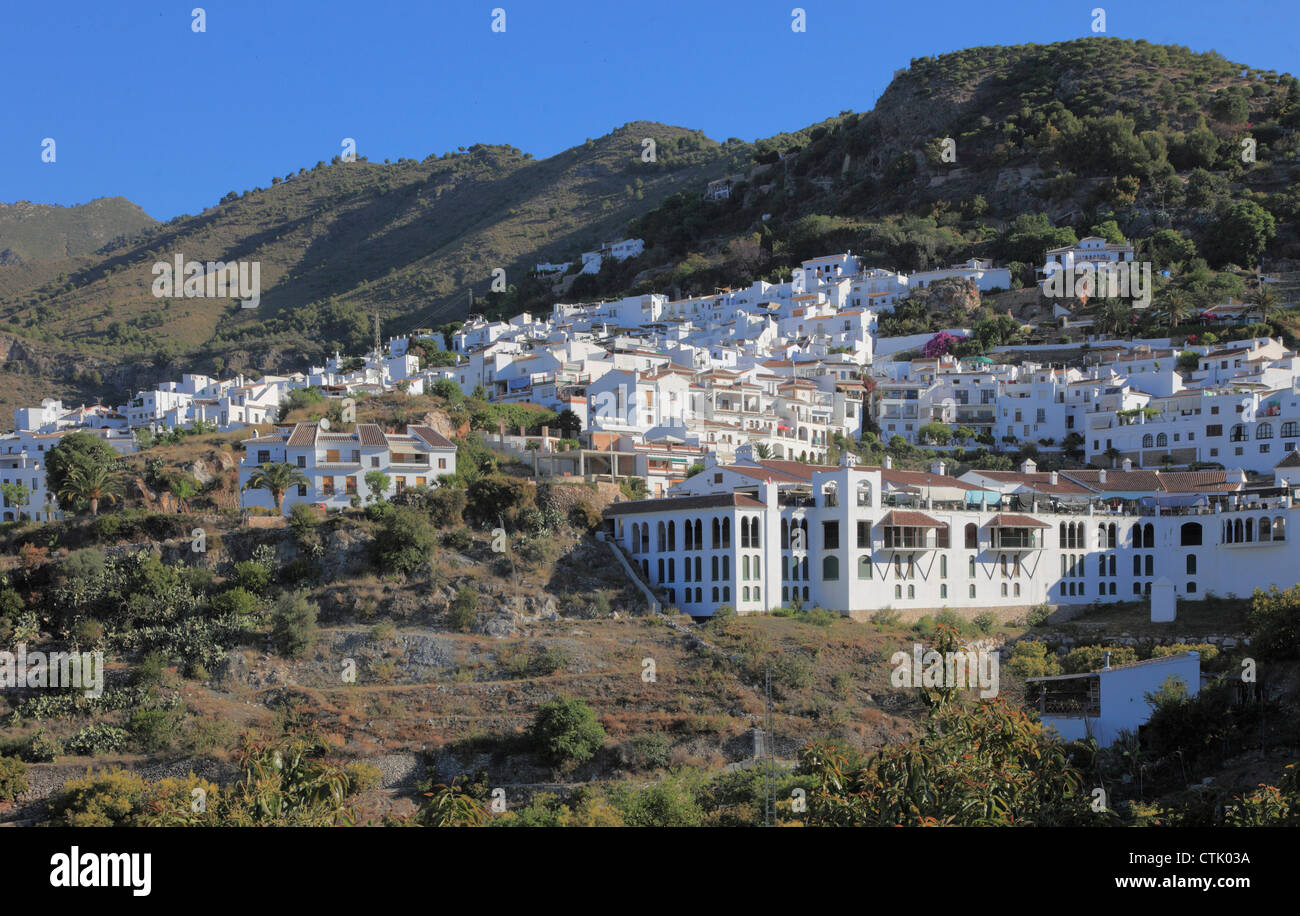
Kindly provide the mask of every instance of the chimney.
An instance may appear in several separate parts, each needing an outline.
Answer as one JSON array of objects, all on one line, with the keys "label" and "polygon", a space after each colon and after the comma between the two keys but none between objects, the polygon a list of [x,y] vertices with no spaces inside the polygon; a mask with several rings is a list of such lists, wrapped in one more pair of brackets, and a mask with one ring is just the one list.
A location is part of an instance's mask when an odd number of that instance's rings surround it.
[{"label": "chimney", "polygon": [[1125,458],[1122,463],[1122,467],[1123,471],[1128,472],[1132,470],[1132,460],[1129,458]]},{"label": "chimney", "polygon": [[1050,475],[1050,484],[1054,486],[1058,485],[1059,481],[1059,476],[1057,471],[1052,471]]},{"label": "chimney", "polygon": [[945,463],[941,459],[933,462],[930,467],[931,473],[938,476],[944,476],[946,469]]},{"label": "chimney", "polygon": [[892,455],[886,454],[883,459],[883,467],[886,469],[893,469]]},{"label": "chimney", "polygon": [[852,467],[853,465],[851,452],[846,449],[840,454],[840,467],[845,468]]},{"label": "chimney", "polygon": [[1036,462],[1031,458],[1026,458],[1021,465],[1021,473],[1026,474],[1031,474],[1036,472]]},{"label": "chimney", "polygon": [[1102,484],[1106,483],[1106,471],[1104,468],[1099,470],[1098,479],[1098,483]]}]

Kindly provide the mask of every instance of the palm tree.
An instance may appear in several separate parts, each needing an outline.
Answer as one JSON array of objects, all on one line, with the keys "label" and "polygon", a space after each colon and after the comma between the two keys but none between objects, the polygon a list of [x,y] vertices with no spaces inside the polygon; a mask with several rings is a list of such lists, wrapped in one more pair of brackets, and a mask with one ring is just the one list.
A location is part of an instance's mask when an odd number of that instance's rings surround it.
[{"label": "palm tree", "polygon": [[1166,295],[1163,311],[1170,324],[1170,328],[1176,328],[1182,320],[1189,313],[1185,295],[1179,291],[1173,290]]},{"label": "palm tree", "polygon": [[84,502],[88,505],[92,516],[97,516],[101,501],[112,503],[120,499],[122,487],[121,475],[119,471],[105,464],[80,464],[73,467],[66,476],[63,486],[57,495],[60,499],[78,505]]},{"label": "palm tree", "polygon": [[1277,297],[1273,289],[1266,284],[1262,282],[1252,295],[1251,300],[1259,309],[1261,313],[1261,321],[1267,323],[1271,312],[1277,303]]},{"label": "palm tree", "polygon": [[754,453],[757,458],[761,460],[770,459],[772,453],[770,445],[765,442],[759,442],[754,444]]},{"label": "palm tree", "polygon": [[281,510],[284,495],[291,487],[308,485],[309,479],[301,470],[290,464],[281,462],[268,464],[254,470],[243,489],[264,489],[270,492],[277,511]]}]

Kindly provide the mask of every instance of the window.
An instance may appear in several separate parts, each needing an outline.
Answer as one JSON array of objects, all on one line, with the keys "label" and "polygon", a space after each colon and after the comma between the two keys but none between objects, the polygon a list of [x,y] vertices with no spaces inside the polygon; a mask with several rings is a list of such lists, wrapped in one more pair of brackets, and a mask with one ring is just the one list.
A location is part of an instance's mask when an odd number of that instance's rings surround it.
[{"label": "window", "polygon": [[864,555],[858,558],[857,573],[857,578],[861,580],[868,580],[872,578],[872,562],[869,556]]},{"label": "window", "polygon": [[974,557],[970,557],[968,560],[968,578],[975,578],[976,574],[976,562]]},{"label": "window", "polygon": [[823,548],[827,550],[839,549],[839,530],[838,521],[826,521],[822,523],[823,529]]},{"label": "window", "polygon": [[1197,570],[1197,559],[1195,554],[1189,554],[1186,558],[1186,574],[1191,575],[1195,575]]},{"label": "window", "polygon": [[1153,577],[1153,555],[1147,555],[1145,559],[1145,577]]},{"label": "window", "polygon": [[1202,546],[1202,531],[1200,523],[1188,522],[1182,525],[1180,529],[1180,546]]},{"label": "window", "polygon": [[948,588],[946,584],[940,584],[940,598],[945,601],[948,597]]},{"label": "window", "polygon": [[908,599],[915,599],[915,587],[909,584],[907,587],[907,595]]},{"label": "window", "polygon": [[1287,421],[1281,424],[1280,435],[1283,437],[1295,437],[1300,434],[1298,431],[1297,423],[1294,421]]},{"label": "window", "polygon": [[1273,429],[1272,424],[1267,422],[1258,424],[1256,432],[1256,439],[1271,439],[1273,436]]},{"label": "window", "polygon": [[869,549],[870,545],[871,523],[868,521],[857,521],[857,547],[861,549]]},{"label": "window", "polygon": [[901,600],[902,596],[902,585],[895,585],[895,598]]},{"label": "window", "polygon": [[871,506],[872,490],[870,482],[865,481],[860,483],[857,489],[857,506]]},{"label": "window", "polygon": [[1154,438],[1151,434],[1147,434],[1143,436],[1142,443],[1142,448],[1152,448],[1154,443]]},{"label": "window", "polygon": [[[976,524],[972,522],[967,524],[964,529],[965,549],[978,549],[978,528]],[[972,557],[972,568],[974,562]]]},{"label": "window", "polygon": [[1156,448],[1164,448],[1168,446],[1168,436],[1164,433],[1159,433],[1156,438]]},{"label": "window", "polygon": [[940,578],[947,578],[948,572],[947,559],[946,555],[941,555],[940,558],[940,571],[939,569]]},{"label": "window", "polygon": [[438,458],[438,469],[443,470],[447,468],[447,458]]},{"label": "window", "polygon": [[823,557],[822,575],[823,581],[837,581],[839,576],[838,567],[838,558],[833,556]]},{"label": "window", "polygon": [[976,599],[976,586],[972,583],[968,588],[968,595],[970,599]]}]

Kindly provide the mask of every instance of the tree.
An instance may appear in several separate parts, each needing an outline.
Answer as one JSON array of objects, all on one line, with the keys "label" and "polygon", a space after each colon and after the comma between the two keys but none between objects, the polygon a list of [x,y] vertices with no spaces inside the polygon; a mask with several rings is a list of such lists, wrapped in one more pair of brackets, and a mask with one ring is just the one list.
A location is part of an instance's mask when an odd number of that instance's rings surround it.
[{"label": "tree", "polygon": [[375,536],[373,546],[375,561],[383,571],[409,575],[428,562],[437,540],[436,531],[425,513],[409,506],[394,506]]},{"label": "tree", "polygon": [[383,500],[392,483],[389,475],[381,471],[373,470],[364,474],[364,479],[368,492],[367,501]]},{"label": "tree", "polygon": [[[772,450],[769,444],[765,442],[759,442],[754,445],[754,453],[756,457],[761,460],[766,460],[771,458]],[[703,469],[701,465],[701,470]]]},{"label": "tree", "polygon": [[561,698],[542,705],[535,716],[531,731],[531,736],[539,752],[555,767],[575,766],[590,760],[604,743],[605,731],[596,720],[594,711],[580,698]]},{"label": "tree", "polygon": [[[119,453],[100,437],[84,432],[74,432],[63,436],[55,447],[46,456],[47,488],[58,496],[63,491],[73,468],[88,468],[98,466],[115,467],[119,460]],[[72,504],[61,503],[63,508],[71,508]]]},{"label": "tree", "polygon": [[1185,295],[1179,289],[1171,289],[1166,292],[1163,306],[1161,310],[1170,327],[1175,329],[1187,315],[1189,311]]},{"label": "tree", "polygon": [[30,488],[21,483],[6,483],[0,484],[0,495],[3,495],[5,505],[14,507],[19,510],[18,516],[22,516],[21,510],[28,505],[31,493]]},{"label": "tree", "polygon": [[109,503],[118,502],[122,490],[121,473],[114,468],[106,464],[74,465],[66,476],[58,494],[61,505],[87,506],[92,516],[97,516],[101,501]]},{"label": "tree", "polygon": [[282,655],[288,658],[299,658],[306,654],[314,643],[318,634],[317,619],[319,608],[314,602],[309,601],[304,591],[284,593],[276,602],[272,616],[272,639]]},{"label": "tree", "polygon": [[1220,266],[1231,264],[1253,267],[1275,234],[1276,222],[1272,214],[1252,201],[1240,201],[1225,209],[1212,229],[1207,247],[1207,257],[1211,263]]},{"label": "tree", "polygon": [[1260,320],[1265,323],[1269,322],[1271,313],[1277,302],[1276,294],[1268,284],[1261,282],[1258,288],[1251,296],[1251,302],[1260,309]]},{"label": "tree", "polygon": [[243,489],[264,489],[270,492],[277,511],[282,510],[282,503],[285,493],[292,487],[309,485],[309,479],[300,469],[288,463],[280,462],[264,465],[253,471]]},{"label": "tree", "polygon": [[576,438],[581,431],[582,427],[582,420],[572,409],[566,408],[558,414],[555,422],[563,438]]},{"label": "tree", "polygon": [[948,426],[939,422],[931,422],[921,426],[918,432],[918,438],[924,444],[946,445],[950,440],[952,434]]}]

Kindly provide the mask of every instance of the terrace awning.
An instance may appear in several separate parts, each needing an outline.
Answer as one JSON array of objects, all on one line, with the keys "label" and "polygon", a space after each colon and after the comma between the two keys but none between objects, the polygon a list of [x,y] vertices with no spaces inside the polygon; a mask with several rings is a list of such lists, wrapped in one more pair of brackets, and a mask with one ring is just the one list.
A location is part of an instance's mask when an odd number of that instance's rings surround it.
[{"label": "terrace awning", "polygon": [[879,524],[885,526],[927,528],[943,528],[947,525],[921,512],[913,510],[895,510],[886,514]]}]

